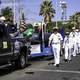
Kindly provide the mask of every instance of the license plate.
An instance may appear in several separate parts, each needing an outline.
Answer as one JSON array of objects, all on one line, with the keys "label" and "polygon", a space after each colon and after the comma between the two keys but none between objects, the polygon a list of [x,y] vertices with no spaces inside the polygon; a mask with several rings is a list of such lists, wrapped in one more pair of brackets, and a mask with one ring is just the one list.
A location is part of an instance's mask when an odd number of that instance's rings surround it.
[{"label": "license plate", "polygon": [[6,41],[4,42],[3,43],[3,47],[4,49],[8,48],[8,45]]}]

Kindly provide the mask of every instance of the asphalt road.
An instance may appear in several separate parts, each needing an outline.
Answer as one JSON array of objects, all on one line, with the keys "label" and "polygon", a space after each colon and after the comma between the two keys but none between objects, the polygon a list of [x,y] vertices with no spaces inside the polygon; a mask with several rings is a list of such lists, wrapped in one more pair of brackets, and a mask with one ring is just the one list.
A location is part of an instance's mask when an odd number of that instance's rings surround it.
[{"label": "asphalt road", "polygon": [[40,59],[32,61],[31,60],[31,65],[25,68],[26,69],[19,70],[14,67],[14,66],[1,69],[0,70],[0,80],[80,80],[80,55],[77,55],[77,57],[73,57],[72,61],[66,62],[68,63],[64,62],[63,57],[61,57],[61,62],[59,67],[55,67],[51,64],[48,64],[53,62],[53,58],[52,60],[44,59]]}]

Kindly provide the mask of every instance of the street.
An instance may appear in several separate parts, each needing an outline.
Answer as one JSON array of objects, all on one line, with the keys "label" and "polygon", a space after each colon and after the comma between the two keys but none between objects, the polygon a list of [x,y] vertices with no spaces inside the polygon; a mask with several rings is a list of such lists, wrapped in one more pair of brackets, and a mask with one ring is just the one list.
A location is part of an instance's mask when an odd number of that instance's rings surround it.
[{"label": "street", "polygon": [[27,67],[24,69],[20,70],[16,69],[13,67],[9,67],[1,69],[0,70],[0,80],[80,80],[80,55],[77,55],[77,57],[73,57],[72,61],[66,63],[66,61],[65,63],[62,56],[61,58],[61,62],[59,67],[55,67],[51,64],[48,64],[53,62],[53,59],[49,60],[45,58],[46,59],[40,59],[39,61],[39,59],[36,61],[37,60],[31,61],[31,65]]}]

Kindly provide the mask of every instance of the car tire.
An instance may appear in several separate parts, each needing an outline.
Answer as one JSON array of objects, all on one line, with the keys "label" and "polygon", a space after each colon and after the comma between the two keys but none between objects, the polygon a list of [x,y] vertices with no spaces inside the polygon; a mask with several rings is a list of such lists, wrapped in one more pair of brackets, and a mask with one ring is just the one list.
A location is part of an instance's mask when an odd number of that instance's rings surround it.
[{"label": "car tire", "polygon": [[28,62],[27,56],[26,56],[23,54],[21,54],[18,59],[19,60],[15,61],[16,66],[20,69],[22,69],[26,67],[26,65]]},{"label": "car tire", "polygon": [[25,68],[26,66],[26,59],[25,55],[22,54],[19,59],[19,63],[18,63],[20,67],[21,68]]}]

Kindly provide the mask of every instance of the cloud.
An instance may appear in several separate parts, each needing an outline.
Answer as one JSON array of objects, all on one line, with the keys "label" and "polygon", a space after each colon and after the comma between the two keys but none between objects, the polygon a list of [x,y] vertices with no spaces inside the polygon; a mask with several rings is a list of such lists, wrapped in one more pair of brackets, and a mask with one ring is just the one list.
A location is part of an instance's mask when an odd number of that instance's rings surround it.
[{"label": "cloud", "polygon": [[[14,0],[1,0],[2,3],[12,3]],[[16,3],[17,2],[22,2],[24,0],[15,0]]]}]

